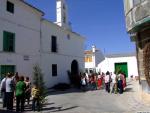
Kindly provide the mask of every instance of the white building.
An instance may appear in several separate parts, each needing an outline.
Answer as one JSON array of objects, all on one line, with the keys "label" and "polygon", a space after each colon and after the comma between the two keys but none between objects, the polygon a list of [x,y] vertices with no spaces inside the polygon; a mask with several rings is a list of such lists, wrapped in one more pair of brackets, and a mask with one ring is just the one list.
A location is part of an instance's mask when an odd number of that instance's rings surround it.
[{"label": "white building", "polygon": [[71,30],[69,24],[68,20],[67,7],[65,0],[57,0],[56,10],[57,14],[57,21],[54,23],[47,20],[43,18],[44,13],[38,9],[29,4],[22,0],[1,0],[0,3],[0,61],[0,72],[1,76],[7,72],[18,72],[19,74],[31,77],[33,73],[33,66],[36,64],[40,65],[41,68],[44,75],[44,80],[47,86],[50,87],[60,82],[69,82],[67,72],[69,70],[77,74],[79,71],[84,69],[84,60],[83,62],[84,54],[84,43],[85,39],[81,36]]},{"label": "white building", "polygon": [[89,73],[98,72],[102,71],[98,68],[98,64],[104,60],[105,59],[103,54],[100,50],[96,49],[96,46],[92,46],[92,49],[90,50],[85,50],[84,55],[85,53],[85,71]]},{"label": "white building", "polygon": [[121,71],[125,73],[126,75],[126,77],[130,78],[131,74],[134,78],[134,76],[138,76],[137,62],[136,55],[131,53],[132,54],[116,54],[106,55],[105,60],[104,60],[98,64],[98,68],[102,70],[100,71],[105,73],[107,71],[113,72],[117,71]]}]

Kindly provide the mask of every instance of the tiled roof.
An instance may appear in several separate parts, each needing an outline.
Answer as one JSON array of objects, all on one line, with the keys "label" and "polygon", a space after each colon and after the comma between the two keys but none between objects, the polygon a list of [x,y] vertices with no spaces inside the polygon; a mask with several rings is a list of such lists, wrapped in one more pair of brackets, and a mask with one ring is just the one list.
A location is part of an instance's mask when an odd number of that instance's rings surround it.
[{"label": "tiled roof", "polygon": [[87,50],[83,53],[88,54],[93,54],[92,50]]}]

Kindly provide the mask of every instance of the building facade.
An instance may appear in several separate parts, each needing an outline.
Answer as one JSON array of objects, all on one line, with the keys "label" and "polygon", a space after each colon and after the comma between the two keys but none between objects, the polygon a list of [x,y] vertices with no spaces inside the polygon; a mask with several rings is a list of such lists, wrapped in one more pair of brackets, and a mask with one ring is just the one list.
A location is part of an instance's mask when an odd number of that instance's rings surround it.
[{"label": "building facade", "polygon": [[137,62],[136,55],[132,53],[128,54],[113,54],[107,55],[105,56],[105,60],[104,60],[98,64],[98,67],[101,71],[102,72],[106,73],[108,71],[114,73],[112,72],[116,72],[120,71],[124,73],[125,73],[126,77],[127,78],[131,78],[131,76],[136,77],[134,76],[138,76]]},{"label": "building facade", "polygon": [[[3,78],[3,75],[8,72],[17,72],[21,75],[28,76],[32,79],[33,70],[33,66],[37,64],[40,66],[44,75],[44,80],[48,88],[60,82],[69,82],[67,71],[72,71],[77,70],[74,72],[79,72],[80,70],[84,70],[84,44],[85,38],[78,34],[74,32],[70,28],[68,20],[67,7],[65,0],[56,0],[57,21],[54,23],[43,18],[44,13],[26,2],[22,0],[1,0],[0,3],[0,61],[0,70],[1,78]],[[58,9],[59,6],[62,9]],[[61,11],[64,13],[59,13]]]},{"label": "building facade", "polygon": [[150,92],[150,73],[150,58],[149,60],[150,54],[150,18],[150,1],[148,0],[124,0],[125,13],[126,21],[126,26],[128,34],[130,35],[131,41],[134,41],[136,45],[136,51],[137,55],[138,67],[140,78],[140,84],[142,91],[149,92]]},{"label": "building facade", "polygon": [[84,55],[85,53],[85,71],[88,73],[100,72],[101,70],[98,68],[97,67],[100,62],[104,60],[104,56],[102,52],[100,50],[96,49],[96,46],[92,46],[92,49],[90,50],[85,50]]}]

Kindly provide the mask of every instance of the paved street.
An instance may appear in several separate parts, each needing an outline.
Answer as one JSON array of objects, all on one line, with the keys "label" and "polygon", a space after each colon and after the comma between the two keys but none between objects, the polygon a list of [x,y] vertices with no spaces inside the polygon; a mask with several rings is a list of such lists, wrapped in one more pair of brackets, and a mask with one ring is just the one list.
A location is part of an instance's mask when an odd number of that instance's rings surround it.
[{"label": "paved street", "polygon": [[[63,91],[51,92],[49,96],[47,97],[48,101],[43,110],[42,113],[66,113],[136,113],[141,111],[146,112],[150,111],[150,105],[146,105],[138,100],[137,89],[138,91],[137,85],[138,87],[138,82],[132,81],[133,82],[128,82],[128,85],[124,94],[109,94],[105,92],[105,90],[90,91],[84,92],[78,90],[72,89],[68,91]],[[26,108],[26,113],[32,113],[30,110],[30,108]]]}]

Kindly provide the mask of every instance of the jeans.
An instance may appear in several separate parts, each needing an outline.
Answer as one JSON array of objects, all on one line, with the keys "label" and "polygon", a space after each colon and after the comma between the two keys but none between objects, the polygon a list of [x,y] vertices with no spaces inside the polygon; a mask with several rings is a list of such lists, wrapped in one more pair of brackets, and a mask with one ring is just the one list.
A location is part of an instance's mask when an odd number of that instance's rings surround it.
[{"label": "jeans", "polygon": [[39,98],[33,98],[32,103],[32,110],[35,111],[36,109],[37,106],[37,110],[40,111],[40,107]]},{"label": "jeans", "polygon": [[6,96],[6,92],[1,92],[3,104],[3,108],[7,106],[6,105],[7,100],[5,99],[7,99]]},{"label": "jeans", "polygon": [[6,104],[7,110],[13,110],[13,99],[14,93],[12,92],[6,92],[6,100],[7,100]]},{"label": "jeans", "polygon": [[107,92],[109,93],[110,91],[110,82],[106,83],[105,82],[105,87]]},{"label": "jeans", "polygon": [[[16,111],[24,111],[24,103],[25,103],[25,98],[24,98],[24,95],[16,96]],[[20,106],[21,106],[21,109],[20,109]],[[21,104],[21,105],[20,105]]]}]

